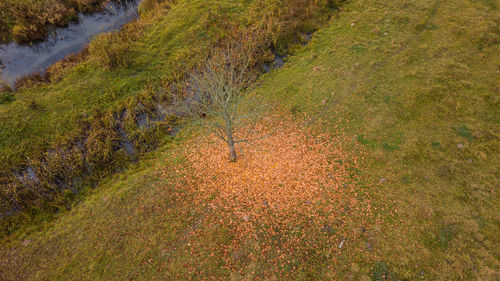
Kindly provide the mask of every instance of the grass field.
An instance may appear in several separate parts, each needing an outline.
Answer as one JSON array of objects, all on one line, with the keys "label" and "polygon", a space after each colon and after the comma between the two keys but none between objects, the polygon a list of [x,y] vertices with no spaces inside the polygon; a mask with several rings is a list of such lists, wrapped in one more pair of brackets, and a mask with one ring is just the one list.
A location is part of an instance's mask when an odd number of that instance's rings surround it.
[{"label": "grass field", "polygon": [[404,279],[447,280],[494,280],[498,278],[499,240],[498,154],[499,114],[498,108],[499,52],[498,10],[493,2],[472,3],[467,1],[446,2],[437,0],[390,3],[378,1],[351,3],[328,28],[318,32],[305,51],[290,59],[285,69],[266,77],[261,92],[301,115],[311,118],[328,130],[332,122],[343,121],[345,127],[368,151],[370,165],[361,172],[372,198],[381,204],[388,204],[389,211],[380,211],[385,220],[380,233],[373,235],[378,248],[372,255],[360,254],[357,262],[361,269],[359,273],[352,272],[353,264],[345,263],[343,271],[357,279],[374,265]]},{"label": "grass field", "polygon": [[[235,164],[222,164],[203,151],[220,151],[217,144],[205,138],[198,142],[199,132],[187,127],[170,143],[116,175],[104,179],[77,202],[70,211],[61,211],[55,218],[24,227],[2,239],[0,255],[0,276],[8,280],[153,280],[221,279],[242,280],[494,280],[500,279],[500,244],[499,151],[500,11],[496,1],[403,1],[351,0],[322,28],[314,34],[309,45],[293,47],[284,67],[261,76],[255,92],[264,101],[274,106],[266,121],[277,137],[263,140],[261,153],[248,148],[243,160]],[[91,58],[69,70],[61,82],[25,90],[6,106],[0,104],[0,141],[4,163],[15,163],[34,147],[43,146],[49,138],[74,129],[72,119],[82,113],[113,106],[121,100],[132,99],[148,82],[157,83],[180,63],[196,63],[192,54],[205,45],[184,50],[184,41],[197,39],[187,35],[200,32],[193,23],[204,16],[204,1],[198,1],[194,10],[185,3],[174,7],[160,22],[150,23],[131,50],[136,53],[130,67],[111,72],[95,68]],[[266,198],[268,210],[253,202],[252,185]],[[317,160],[307,158],[304,163],[323,163],[317,167],[288,159],[288,155],[315,155]],[[246,12],[245,5],[223,3],[235,15]],[[310,196],[308,186],[318,200],[295,201],[294,196]],[[265,158],[266,175],[254,161],[259,157]],[[40,105],[36,112],[26,110],[32,98]],[[203,144],[201,152],[193,148],[192,142]],[[301,177],[310,170],[312,179]]]}]

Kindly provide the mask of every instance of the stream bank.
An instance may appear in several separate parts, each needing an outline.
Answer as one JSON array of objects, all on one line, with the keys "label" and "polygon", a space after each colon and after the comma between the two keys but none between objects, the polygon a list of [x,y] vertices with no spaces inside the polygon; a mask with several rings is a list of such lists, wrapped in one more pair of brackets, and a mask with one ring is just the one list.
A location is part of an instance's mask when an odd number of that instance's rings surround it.
[{"label": "stream bank", "polygon": [[107,32],[113,31],[118,29],[138,16],[138,7],[142,0],[128,0],[124,1],[112,1],[107,3],[102,13],[86,15],[80,13],[78,22],[71,23],[66,27],[56,28],[50,34],[48,39],[40,42],[25,45],[12,42],[7,44],[0,45],[0,80],[12,87],[16,80],[24,76],[36,73],[43,73],[46,68],[72,54],[82,51],[96,35]]}]

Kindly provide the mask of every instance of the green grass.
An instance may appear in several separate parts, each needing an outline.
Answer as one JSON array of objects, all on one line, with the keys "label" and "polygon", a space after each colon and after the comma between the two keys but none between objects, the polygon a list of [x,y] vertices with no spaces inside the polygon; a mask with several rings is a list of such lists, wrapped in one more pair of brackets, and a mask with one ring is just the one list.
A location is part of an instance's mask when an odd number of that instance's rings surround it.
[{"label": "green grass", "polygon": [[[257,90],[265,101],[279,105],[301,122],[305,120],[324,131],[332,130],[338,124],[365,148],[367,167],[359,171],[363,185],[383,222],[379,225],[369,224],[366,235],[374,250],[356,251],[348,245],[337,259],[338,263],[332,272],[319,260],[311,259],[315,269],[302,279],[374,280],[496,280],[500,269],[499,166],[500,129],[499,94],[500,34],[498,28],[500,13],[494,1],[369,1],[351,0],[327,26],[318,31],[307,46],[295,49],[283,68],[263,75]],[[150,280],[154,278],[176,280],[212,278],[229,279],[230,274],[222,267],[219,259],[208,256],[208,252],[189,253],[191,249],[214,249],[222,251],[231,237],[224,229],[207,230],[208,235],[202,238],[186,236],[205,212],[189,202],[189,193],[175,198],[182,190],[174,185],[176,176],[173,170],[166,179],[157,175],[157,167],[172,165],[173,157],[166,147],[135,167],[103,182],[73,210],[59,214],[56,219],[41,223],[33,229],[25,228],[3,239],[0,254],[0,274],[21,280],[124,279]],[[149,79],[156,80],[176,65],[166,58],[180,48],[191,29],[189,23],[178,22],[178,17],[189,19],[189,13],[179,7],[171,12],[160,22],[151,26],[137,45],[132,67],[111,73],[94,68],[92,62],[84,63],[69,72],[67,77],[57,84],[25,91],[6,107],[1,106],[0,143],[7,156],[2,162],[19,157],[17,150],[41,146],[49,136],[54,136],[72,129],[70,120],[82,112],[89,113],[99,106],[112,106],[120,100],[133,96]],[[27,103],[34,98],[40,106],[37,113],[26,110]],[[249,269],[259,268],[258,264],[249,264]]]},{"label": "green grass", "polygon": [[[464,1],[447,2],[435,1],[388,2],[384,1],[351,1],[329,27],[318,32],[307,47],[289,60],[284,69],[267,75],[260,91],[272,101],[280,103],[292,113],[301,108],[302,113],[323,126],[325,130],[340,120],[351,134],[368,149],[369,167],[362,172],[372,197],[381,203],[390,202],[390,212],[382,212],[387,222],[375,239],[374,253],[366,254],[356,253],[350,262],[360,265],[360,271],[354,274],[348,262],[339,269],[338,278],[358,280],[370,276],[377,280],[380,271],[394,271],[392,279],[459,280],[493,280],[499,268],[499,212],[498,179],[499,117],[498,107],[499,53],[498,10],[486,5]],[[419,28],[422,24],[433,28]]]}]

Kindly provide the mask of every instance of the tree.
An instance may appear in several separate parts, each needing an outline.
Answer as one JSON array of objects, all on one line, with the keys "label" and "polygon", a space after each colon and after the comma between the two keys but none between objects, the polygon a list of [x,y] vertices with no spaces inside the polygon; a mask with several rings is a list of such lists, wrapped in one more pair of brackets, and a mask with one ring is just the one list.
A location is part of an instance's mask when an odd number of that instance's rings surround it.
[{"label": "tree", "polygon": [[228,145],[230,160],[237,161],[236,144],[252,140],[253,129],[258,119],[260,105],[250,97],[249,93],[256,79],[256,73],[252,68],[251,63],[252,53],[251,49],[240,44],[231,44],[223,48],[217,48],[211,55],[204,66],[196,74],[192,75],[189,84],[191,95],[187,108],[191,115],[201,120],[203,125]]}]

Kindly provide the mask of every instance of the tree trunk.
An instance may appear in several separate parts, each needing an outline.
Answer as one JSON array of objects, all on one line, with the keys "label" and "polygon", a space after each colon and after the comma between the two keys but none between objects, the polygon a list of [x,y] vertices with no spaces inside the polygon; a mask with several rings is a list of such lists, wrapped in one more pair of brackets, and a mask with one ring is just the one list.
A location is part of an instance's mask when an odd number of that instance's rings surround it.
[{"label": "tree trunk", "polygon": [[227,143],[229,147],[230,153],[230,159],[231,161],[235,161],[237,160],[237,156],[235,148],[235,146],[233,138],[231,131],[228,135],[228,139]]}]

